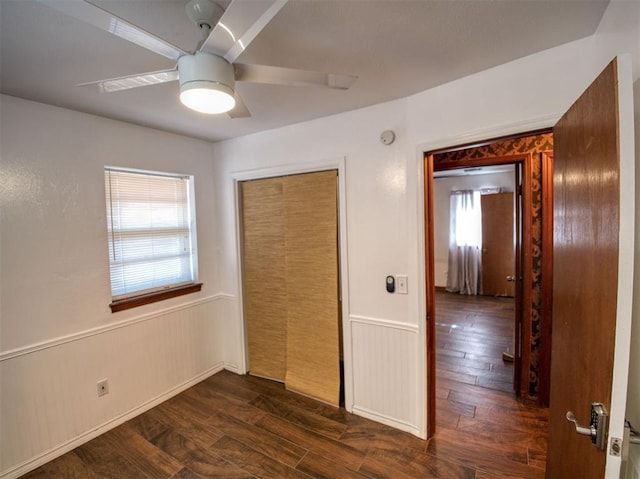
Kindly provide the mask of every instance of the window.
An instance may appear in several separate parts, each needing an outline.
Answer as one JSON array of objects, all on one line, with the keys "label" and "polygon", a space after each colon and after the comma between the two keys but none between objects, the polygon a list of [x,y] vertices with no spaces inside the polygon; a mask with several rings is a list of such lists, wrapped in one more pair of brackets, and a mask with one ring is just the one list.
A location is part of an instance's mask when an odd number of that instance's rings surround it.
[{"label": "window", "polygon": [[[184,286],[189,293],[195,284],[197,276],[197,255],[193,198],[193,177],[110,168],[105,168],[105,185],[112,302],[111,307],[113,312],[183,294]],[[134,303],[130,298],[138,298]]]},{"label": "window", "polygon": [[452,239],[457,246],[470,246],[481,247],[482,243],[482,225],[481,202],[481,192],[477,190],[465,190],[451,192],[450,203],[450,219],[451,223],[450,230],[453,237]]}]

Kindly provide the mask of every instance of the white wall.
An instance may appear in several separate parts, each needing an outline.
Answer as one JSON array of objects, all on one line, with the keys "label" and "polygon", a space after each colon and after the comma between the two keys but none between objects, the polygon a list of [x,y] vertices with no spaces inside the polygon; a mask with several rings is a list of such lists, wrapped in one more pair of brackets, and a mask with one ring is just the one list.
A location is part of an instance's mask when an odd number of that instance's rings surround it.
[{"label": "white wall", "polygon": [[[348,268],[348,309],[343,327],[350,341],[345,344],[345,362],[353,369],[346,385],[348,409],[419,434],[425,433],[424,310],[422,179],[422,152],[471,141],[551,126],[616,54],[627,51],[634,31],[622,33],[606,47],[591,37],[518,60],[400,100],[368,108],[214,144],[217,205],[220,222],[221,290],[228,294],[234,338],[243,338],[238,271],[239,267],[232,177],[239,171],[247,172],[277,165],[290,165],[294,168],[325,158],[346,157],[346,201]],[[405,296],[385,293],[384,276],[395,273],[407,273],[409,278],[409,294]],[[225,361],[244,365],[243,342],[236,342]],[[395,129],[398,140],[391,146],[381,146],[377,136],[385,129]],[[638,77],[640,66],[636,55],[633,76]]]},{"label": "white wall", "polygon": [[[211,144],[2,95],[1,104],[0,315],[0,395],[0,477],[14,477],[110,427],[223,367],[223,334],[221,330],[215,250],[215,219],[213,211]],[[103,168],[106,164],[194,175],[196,200],[201,292],[111,315]],[[109,378],[109,395],[97,398],[96,381]]]},{"label": "white wall", "polygon": [[433,195],[434,199],[434,249],[435,287],[446,287],[447,282],[450,212],[450,195],[452,191],[489,188],[502,188],[504,192],[514,192],[514,172],[504,172],[486,174],[438,178],[434,179]]}]

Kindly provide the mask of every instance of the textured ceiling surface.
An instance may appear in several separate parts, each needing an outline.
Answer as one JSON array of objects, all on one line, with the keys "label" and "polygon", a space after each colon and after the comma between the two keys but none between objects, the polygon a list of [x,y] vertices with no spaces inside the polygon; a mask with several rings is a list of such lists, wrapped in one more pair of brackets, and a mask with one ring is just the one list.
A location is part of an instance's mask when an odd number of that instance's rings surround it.
[{"label": "textured ceiling surface", "polygon": [[[97,89],[75,86],[80,83],[174,67],[172,61],[77,20],[34,0],[0,0],[0,92],[5,94],[214,141],[274,128],[404,97],[512,60],[594,34],[609,0],[290,0],[240,56],[237,62],[260,64],[355,75],[359,78],[349,90],[239,83],[237,87],[251,113],[251,118],[231,119],[225,115],[208,116],[190,111],[179,103],[177,82],[105,94],[98,93]],[[200,33],[185,15],[185,0],[91,0],[97,5],[186,50],[194,50]],[[220,1],[225,8],[230,1]]]}]

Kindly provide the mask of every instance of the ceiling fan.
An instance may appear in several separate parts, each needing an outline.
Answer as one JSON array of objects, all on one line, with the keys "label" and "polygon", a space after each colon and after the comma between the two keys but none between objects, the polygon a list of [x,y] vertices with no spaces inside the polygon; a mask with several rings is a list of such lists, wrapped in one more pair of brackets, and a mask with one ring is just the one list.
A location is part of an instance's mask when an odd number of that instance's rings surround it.
[{"label": "ceiling fan", "polygon": [[348,89],[358,77],[353,76],[309,71],[272,66],[235,63],[235,61],[261,31],[289,0],[262,0],[258,1],[232,0],[226,10],[212,0],[190,0],[186,6],[186,14],[201,30],[201,39],[193,52],[187,52],[103,9],[85,0],[66,1],[54,0],[38,0],[50,7],[172,60],[176,62],[176,66],[170,69],[84,83],[77,86],[97,86],[100,92],[105,93],[169,82],[178,80],[180,87],[180,101],[186,106],[198,112],[209,114],[227,113],[231,118],[248,117],[250,114],[235,88],[235,82],[247,82],[297,86],[315,86],[338,89]]}]

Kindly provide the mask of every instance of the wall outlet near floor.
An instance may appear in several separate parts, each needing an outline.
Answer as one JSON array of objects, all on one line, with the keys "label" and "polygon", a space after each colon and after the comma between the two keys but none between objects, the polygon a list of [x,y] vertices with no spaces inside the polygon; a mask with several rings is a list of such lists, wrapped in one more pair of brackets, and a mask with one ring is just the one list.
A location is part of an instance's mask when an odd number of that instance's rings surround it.
[{"label": "wall outlet near floor", "polygon": [[104,396],[105,395],[109,393],[108,379],[104,379],[97,382],[97,393],[98,397]]}]

